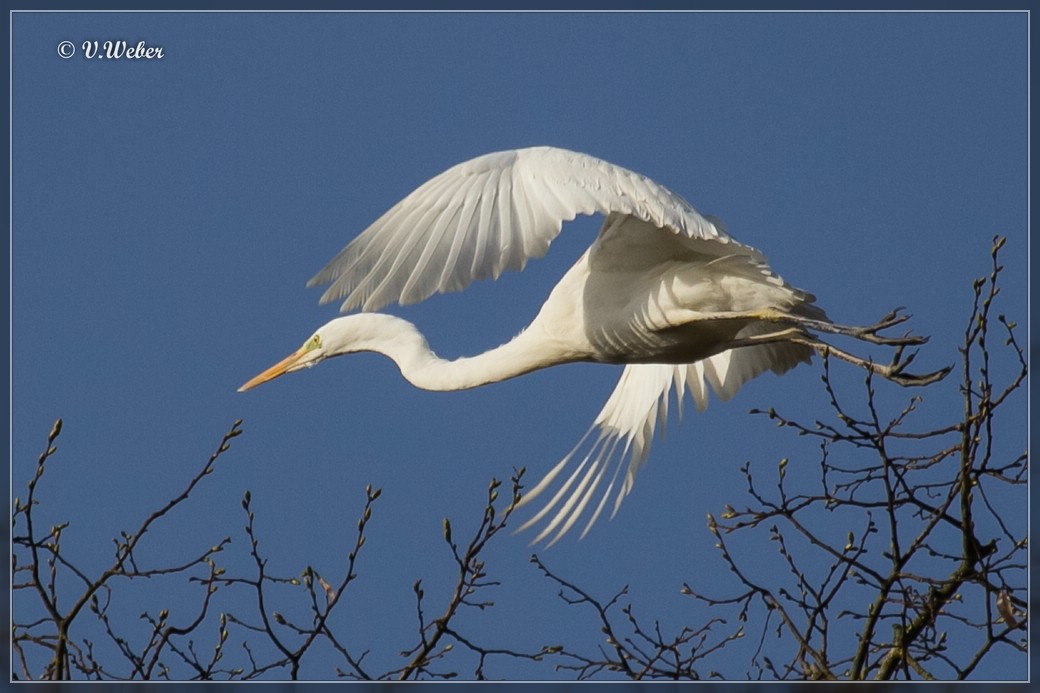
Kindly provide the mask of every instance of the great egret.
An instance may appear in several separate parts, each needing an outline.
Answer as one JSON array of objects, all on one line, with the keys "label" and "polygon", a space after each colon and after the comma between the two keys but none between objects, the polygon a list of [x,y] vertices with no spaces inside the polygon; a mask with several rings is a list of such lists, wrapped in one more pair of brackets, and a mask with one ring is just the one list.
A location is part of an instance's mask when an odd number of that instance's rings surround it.
[{"label": "great egret", "polygon": [[[883,337],[878,332],[907,318],[894,312],[876,325],[861,328],[833,325],[811,295],[788,284],[772,271],[762,253],[733,239],[718,220],[703,216],[681,197],[641,175],[587,155],[550,147],[536,147],[484,155],[447,169],[401,200],[343,249],[308,285],[329,284],[321,303],[343,299],[341,311],[362,310],[322,325],[297,351],[241,386],[240,392],[336,355],[365,351],[382,353],[395,361],[406,379],[419,388],[442,391],[468,389],[559,364],[582,361],[625,365],[619,383],[583,440],[522,499],[525,503],[561,481],[551,499],[524,527],[549,517],[536,542],[554,534],[555,543],[590,509],[583,537],[613,495],[612,514],[632,488],[635,473],[645,462],[657,422],[665,419],[673,386],[680,408],[687,388],[699,411],[707,405],[709,386],[722,401],[732,397],[743,383],[768,369],[780,375],[820,350],[906,385],[928,383],[945,375],[944,371],[916,377],[903,371],[912,358],[900,359],[903,346],[924,343],[922,337]],[[510,342],[476,356],[449,361],[437,357],[414,325],[398,317],[373,312],[391,303],[414,304],[436,293],[462,290],[474,280],[522,269],[529,258],[543,256],[565,221],[596,212],[606,217],[598,238],[557,284],[530,325]],[[812,332],[829,332],[896,347],[897,355],[888,366],[876,365],[819,341]]]}]

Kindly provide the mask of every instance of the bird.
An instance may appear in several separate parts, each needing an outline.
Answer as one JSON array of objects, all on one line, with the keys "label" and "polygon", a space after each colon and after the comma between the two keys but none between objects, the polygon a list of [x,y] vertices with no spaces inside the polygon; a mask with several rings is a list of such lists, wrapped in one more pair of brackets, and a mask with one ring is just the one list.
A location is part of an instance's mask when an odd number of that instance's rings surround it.
[{"label": "bird", "polygon": [[[446,169],[400,200],[356,237],[308,282],[308,287],[327,285],[320,303],[340,301],[342,315],[320,327],[296,351],[240,386],[243,392],[282,375],[314,366],[329,357],[358,352],[378,352],[393,360],[406,380],[424,390],[451,391],[479,387],[561,364],[591,362],[624,366],[617,385],[581,441],[520,498],[519,506],[548,495],[543,506],[519,530],[544,524],[533,541],[555,543],[581,522],[583,538],[608,506],[614,517],[648,457],[655,430],[664,425],[673,394],[680,412],[687,392],[699,411],[707,407],[710,389],[721,402],[732,398],[744,383],[767,371],[782,375],[818,352],[854,363],[904,385],[923,385],[945,374],[912,375],[903,369],[913,356],[882,366],[820,341],[816,332],[833,333],[898,348],[923,343],[926,337],[885,337],[879,332],[908,318],[896,310],[869,328],[833,324],[812,294],[791,285],[774,272],[761,252],[734,239],[719,218],[701,214],[682,197],[645,176],[592,156],[556,147],[540,146],[484,154]],[[605,219],[596,239],[552,289],[534,319],[516,337],[479,355],[448,360],[438,357],[413,323],[379,310],[391,304],[418,304],[435,293],[461,291],[473,282],[523,268],[530,259],[543,256],[564,225],[579,215],[599,214]]]}]

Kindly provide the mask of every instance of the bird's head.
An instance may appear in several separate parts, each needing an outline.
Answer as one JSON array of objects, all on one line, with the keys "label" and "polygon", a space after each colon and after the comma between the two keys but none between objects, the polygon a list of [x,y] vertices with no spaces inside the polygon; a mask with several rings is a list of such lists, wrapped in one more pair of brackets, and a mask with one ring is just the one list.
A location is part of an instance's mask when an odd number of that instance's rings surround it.
[{"label": "bird's head", "polygon": [[330,357],[362,351],[376,350],[387,354],[387,344],[399,343],[408,339],[425,345],[424,341],[411,324],[393,316],[374,313],[362,313],[337,318],[322,326],[295,351],[287,357],[251,379],[239,388],[239,392],[244,392],[284,374],[313,366]]},{"label": "bird's head", "polygon": [[311,367],[319,363],[330,355],[327,345],[327,337],[324,333],[327,326],[323,326],[304,342],[302,346],[290,355],[254,377],[241,386],[238,391],[243,392],[289,372]]}]

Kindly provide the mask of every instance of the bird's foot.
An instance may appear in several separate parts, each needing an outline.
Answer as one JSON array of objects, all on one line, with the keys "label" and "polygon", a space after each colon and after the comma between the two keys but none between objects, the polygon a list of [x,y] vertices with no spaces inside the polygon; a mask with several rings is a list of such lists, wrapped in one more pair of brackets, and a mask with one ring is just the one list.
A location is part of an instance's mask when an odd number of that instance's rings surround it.
[{"label": "bird's foot", "polygon": [[[920,374],[908,372],[907,367],[912,363],[918,352],[914,350],[904,356],[906,344],[897,344],[892,360],[886,365],[876,363],[872,360],[859,357],[822,342],[814,340],[804,340],[825,357],[833,356],[866,369],[873,373],[904,387],[917,386],[925,386],[943,379],[952,370],[952,366],[948,366],[933,372]],[[888,344],[890,342],[876,342]]]},{"label": "bird's foot", "polygon": [[851,337],[869,343],[896,347],[917,346],[927,343],[929,337],[914,335],[908,332],[898,336],[883,335],[881,332],[905,322],[912,316],[907,313],[903,313],[904,307],[897,307],[876,323],[868,326],[846,326],[822,321],[797,319],[797,322],[813,330]]},{"label": "bird's foot", "polygon": [[[925,386],[943,379],[951,371],[952,365],[930,373],[916,374],[906,370],[917,355],[916,349],[906,353],[907,347],[917,347],[928,342],[928,337],[915,335],[907,332],[897,336],[887,335],[882,332],[906,322],[911,316],[898,307],[873,324],[866,326],[848,326],[772,310],[760,311],[751,313],[713,314],[710,319],[754,319],[788,326],[773,332],[758,334],[730,342],[730,348],[785,341],[806,345],[824,355],[832,356],[868,370],[877,375],[903,386]],[[864,359],[819,340],[813,333],[826,333],[849,337],[871,344],[894,347],[894,351],[891,361],[886,365],[877,364],[871,359]]]}]

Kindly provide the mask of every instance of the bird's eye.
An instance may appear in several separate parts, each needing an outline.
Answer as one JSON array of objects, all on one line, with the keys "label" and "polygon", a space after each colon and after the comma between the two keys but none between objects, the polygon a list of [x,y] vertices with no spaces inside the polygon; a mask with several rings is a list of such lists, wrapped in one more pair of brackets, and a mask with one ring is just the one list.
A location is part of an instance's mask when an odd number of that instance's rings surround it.
[{"label": "bird's eye", "polygon": [[321,339],[319,335],[315,334],[309,341],[307,345],[309,349],[313,349],[321,347]]}]

